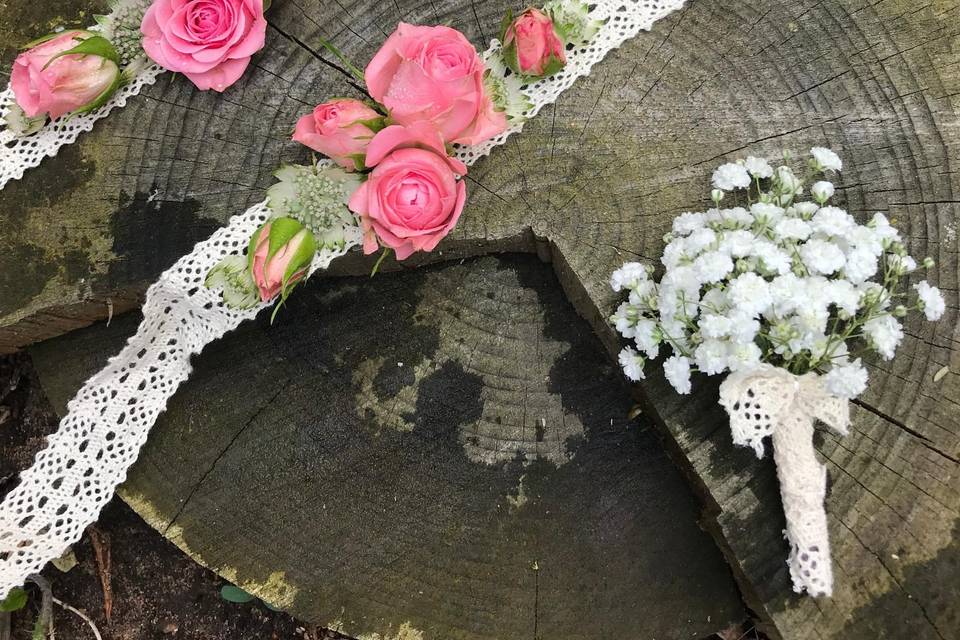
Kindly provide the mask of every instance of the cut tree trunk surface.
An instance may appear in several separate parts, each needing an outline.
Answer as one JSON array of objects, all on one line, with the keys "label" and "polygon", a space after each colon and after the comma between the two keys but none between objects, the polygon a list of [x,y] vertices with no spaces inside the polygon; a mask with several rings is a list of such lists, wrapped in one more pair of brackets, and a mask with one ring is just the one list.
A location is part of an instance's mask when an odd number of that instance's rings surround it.
[{"label": "cut tree trunk surface", "polygon": [[[699,508],[683,477],[667,458],[651,424],[630,423],[630,389],[585,321],[575,315],[550,268],[531,256],[475,259],[463,264],[367,278],[311,281],[270,327],[267,314],[204,351],[192,376],[159,422],[123,490],[123,497],[165,535],[207,566],[293,614],[357,637],[493,640],[504,638],[591,639],[601,637],[702,638],[745,616],[730,571],[712,540],[697,524]],[[136,314],[35,347],[33,357],[52,401],[61,406],[137,326]]]},{"label": "cut tree trunk surface", "polygon": [[[776,156],[783,147],[798,153],[815,144],[837,148],[846,162],[836,200],[861,219],[882,210],[903,230],[912,253],[939,261],[933,279],[947,294],[948,315],[936,326],[913,318],[895,361],[871,363],[871,388],[856,405],[851,436],[819,435],[818,446],[833,479],[828,505],[838,587],[833,599],[816,601],[791,595],[784,560],[783,524],[772,465],[732,446],[713,382],[680,399],[656,376],[644,383],[649,410],[716,516],[714,533],[724,546],[750,605],[789,638],[956,638],[960,627],[960,567],[957,534],[960,518],[960,358],[957,354],[958,215],[960,211],[960,0],[909,2],[750,0],[736,4],[695,0],[610,56],[504,146],[470,169],[468,207],[455,233],[428,259],[440,260],[505,250],[533,252],[551,258],[567,296],[614,353],[619,343],[603,320],[617,302],[605,284],[610,271],[626,259],[656,260],[673,216],[705,207],[709,173],[717,163],[746,154]],[[340,2],[276,0],[266,46],[242,81],[223,95],[197,93],[183,79],[162,80],[60,155],[0,192],[0,242],[6,248],[0,282],[3,343],[10,349],[82,324],[130,303],[157,274],[229,216],[260,200],[280,161],[305,161],[308,153],[287,139],[293,120],[322,98],[354,91],[318,45],[320,36],[332,41],[354,61],[365,62],[399,21],[452,24],[484,47],[510,3],[452,1]],[[77,17],[81,2],[51,7],[23,3],[0,8],[0,33],[25,16],[40,26]],[[370,263],[353,256],[335,264],[334,273],[361,273]],[[242,359],[235,367],[256,370],[264,364]],[[262,396],[247,393],[245,414]]]}]

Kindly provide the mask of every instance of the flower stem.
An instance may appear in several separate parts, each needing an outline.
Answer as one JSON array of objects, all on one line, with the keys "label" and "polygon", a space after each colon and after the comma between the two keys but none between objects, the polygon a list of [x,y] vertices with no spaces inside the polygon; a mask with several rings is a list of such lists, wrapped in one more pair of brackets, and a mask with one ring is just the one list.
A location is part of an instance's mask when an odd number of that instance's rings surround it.
[{"label": "flower stem", "polygon": [[371,278],[375,276],[381,264],[387,256],[391,250],[389,247],[385,247],[383,251],[373,267],[370,276]]}]

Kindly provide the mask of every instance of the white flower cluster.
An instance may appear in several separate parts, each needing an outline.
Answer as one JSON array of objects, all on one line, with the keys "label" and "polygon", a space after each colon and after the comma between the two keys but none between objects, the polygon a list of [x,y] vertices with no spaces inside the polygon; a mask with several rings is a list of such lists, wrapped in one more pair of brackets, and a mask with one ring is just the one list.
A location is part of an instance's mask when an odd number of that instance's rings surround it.
[{"label": "white flower cluster", "polygon": [[[821,179],[811,186],[812,201],[798,201],[806,183],[826,171],[840,172],[843,163],[833,150],[812,148],[808,176],[803,180],[786,164],[773,168],[768,161],[753,157],[720,166],[714,174],[712,198],[718,206],[705,212],[685,213],[675,219],[661,259],[665,272],[659,283],[651,279],[652,268],[629,262],[611,275],[612,289],[630,293],[610,319],[621,335],[635,342],[620,353],[620,363],[630,380],[642,379],[645,360],[659,357],[662,347],[670,352],[663,365],[666,378],[679,393],[690,393],[692,371],[711,375],[746,370],[766,362],[800,375],[812,371],[823,374],[828,391],[839,397],[854,398],[865,389],[868,375],[858,355],[869,349],[890,360],[904,335],[899,318],[916,309],[930,320],[940,319],[946,307],[940,290],[923,280],[906,292],[902,281],[919,266],[906,252],[898,231],[878,212],[863,226],[844,210],[827,203],[834,194],[834,184]],[[729,190],[743,195],[743,206],[718,208]],[[929,257],[922,266],[933,267]]]},{"label": "white flower cluster", "polygon": [[109,4],[111,11],[105,15],[94,15],[95,19],[103,36],[111,41],[120,59],[121,67],[125,67],[145,58],[145,54],[141,44],[143,37],[140,28],[144,14],[151,4],[153,0],[111,0]]}]

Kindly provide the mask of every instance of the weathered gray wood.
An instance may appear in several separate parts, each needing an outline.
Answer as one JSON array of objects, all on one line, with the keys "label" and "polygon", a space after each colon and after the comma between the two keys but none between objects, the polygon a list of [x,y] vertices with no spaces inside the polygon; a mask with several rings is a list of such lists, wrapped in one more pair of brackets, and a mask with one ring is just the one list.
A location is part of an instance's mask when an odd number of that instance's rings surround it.
[{"label": "weathered gray wood", "polygon": [[[310,283],[271,328],[264,317],[203,352],[193,375],[160,420],[122,492],[126,501],[196,559],[297,615],[360,637],[394,637],[406,623],[410,638],[441,639],[672,637],[701,638],[744,616],[733,580],[719,550],[697,524],[699,507],[681,475],[665,455],[650,424],[629,422],[630,391],[589,327],[566,301],[551,268],[528,256],[474,261],[402,274]],[[49,393],[59,407],[137,325],[136,314],[36,346],[33,354]]]},{"label": "weathered gray wood", "polygon": [[[697,1],[624,46],[502,149],[472,169],[468,213],[443,252],[468,254],[510,247],[551,255],[567,294],[612,351],[617,340],[601,320],[615,303],[604,282],[611,268],[628,257],[656,258],[672,216],[703,205],[710,168],[727,157],[828,143],[841,151],[846,162],[839,198],[858,216],[885,210],[905,231],[914,255],[932,254],[940,264],[936,278],[948,297],[948,316],[936,326],[912,321],[908,339],[893,363],[873,363],[873,385],[856,411],[855,431],[843,441],[825,433],[820,447],[834,481],[829,506],[839,589],[832,600],[819,602],[791,596],[783,562],[785,550],[771,464],[732,448],[713,386],[681,401],[656,378],[645,384],[651,408],[691,477],[717,512],[716,527],[751,605],[790,638],[957,637],[958,572],[956,531],[960,501],[957,327],[957,245],[960,82],[960,2],[944,0],[921,6],[902,0],[874,3],[863,0],[795,3],[777,0],[730,3]],[[0,234],[19,224],[38,230],[65,218],[54,214],[72,202],[84,203],[87,218],[64,238],[106,250],[86,252],[85,287],[54,294],[57,305],[138,290],[211,226],[260,198],[273,165],[306,156],[285,138],[290,122],[317,100],[350,88],[306,48],[321,34],[363,62],[397,21],[449,21],[480,43],[493,34],[506,2],[325,3],[277,0],[267,49],[244,81],[225,96],[197,95],[184,82],[161,83],[74,148],[75,158],[97,159],[63,194],[52,192],[50,205],[30,207],[52,176],[70,166],[70,156],[55,159],[27,178],[21,191],[0,192]],[[29,261],[60,274],[68,263],[56,242],[39,252],[50,261]],[[46,294],[29,294],[15,313],[38,314]],[[22,293],[51,277],[11,279],[13,290]],[[948,364],[953,371],[935,384],[933,374]],[[110,224],[129,229],[116,242]]]}]

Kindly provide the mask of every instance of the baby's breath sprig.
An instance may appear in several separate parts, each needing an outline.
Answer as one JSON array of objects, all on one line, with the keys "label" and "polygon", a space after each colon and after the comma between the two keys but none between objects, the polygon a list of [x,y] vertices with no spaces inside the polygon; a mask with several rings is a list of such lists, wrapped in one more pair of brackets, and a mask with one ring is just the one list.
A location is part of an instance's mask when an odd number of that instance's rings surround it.
[{"label": "baby's breath sprig", "polygon": [[[890,360],[904,335],[901,320],[911,312],[922,312],[928,320],[939,320],[946,308],[940,291],[923,279],[908,287],[914,272],[935,267],[930,257],[919,264],[909,255],[899,233],[881,212],[862,225],[844,210],[829,203],[835,192],[834,184],[824,178],[843,169],[839,156],[828,148],[814,147],[810,152],[807,174],[802,180],[789,165],[791,155],[784,153],[785,164],[773,167],[766,159],[751,157],[722,165],[713,173],[712,210],[682,214],[674,220],[661,260],[667,271],[658,283],[649,278],[652,270],[638,263],[627,263],[611,275],[612,288],[630,293],[610,319],[622,335],[634,342],[619,354],[625,374],[636,381],[644,376],[645,360],[657,358],[663,346],[671,353],[663,365],[667,378],[680,394],[691,391],[690,373],[697,371],[712,375],[733,371],[746,371],[768,362],[798,375],[813,372],[823,375],[829,393],[851,399],[864,391],[868,377],[860,356],[872,352]],[[747,206],[719,207],[730,193],[746,197]],[[805,185],[811,182],[809,202],[801,200]]]}]

